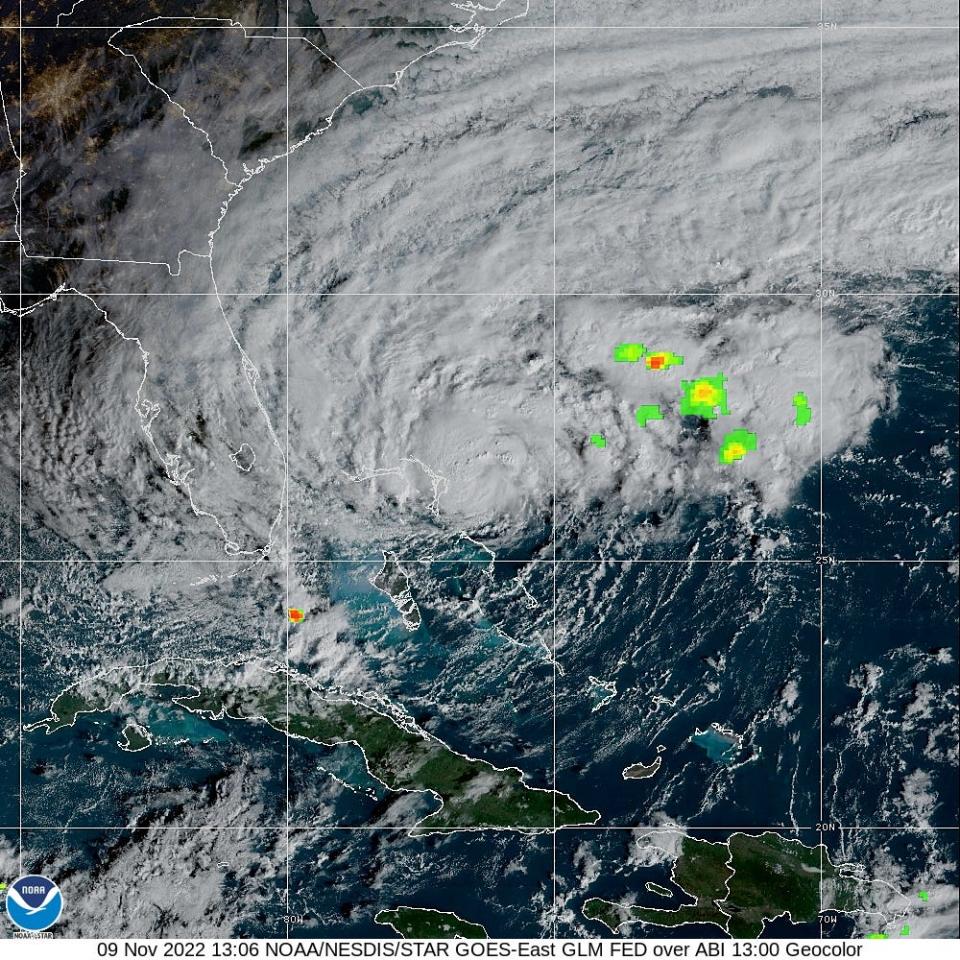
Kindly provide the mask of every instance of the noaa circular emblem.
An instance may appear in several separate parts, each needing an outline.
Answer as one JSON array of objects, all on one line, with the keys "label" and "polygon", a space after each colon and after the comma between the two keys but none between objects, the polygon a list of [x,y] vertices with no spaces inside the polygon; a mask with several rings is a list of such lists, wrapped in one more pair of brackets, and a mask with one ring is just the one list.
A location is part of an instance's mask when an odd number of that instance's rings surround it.
[{"label": "noaa circular emblem", "polygon": [[60,890],[56,883],[46,877],[39,875],[27,875],[17,879],[6,890],[6,911],[12,922],[21,929],[30,932],[38,932],[48,929],[58,920],[62,912],[63,900]]}]

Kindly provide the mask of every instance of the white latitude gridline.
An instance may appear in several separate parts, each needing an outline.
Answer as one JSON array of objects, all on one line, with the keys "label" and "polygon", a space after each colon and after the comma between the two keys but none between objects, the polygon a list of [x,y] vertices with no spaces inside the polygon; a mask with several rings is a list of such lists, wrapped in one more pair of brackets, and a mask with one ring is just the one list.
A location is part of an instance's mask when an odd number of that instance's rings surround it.
[{"label": "white latitude gridline", "polygon": [[[819,36],[819,244],[819,289],[813,292],[745,293],[718,294],[710,291],[709,296],[726,296],[731,298],[768,297],[817,298],[819,306],[819,379],[821,406],[823,391],[823,325],[824,297],[820,295],[824,285],[824,167],[823,160],[824,78],[823,39],[824,3],[820,0],[820,18],[816,24],[783,26],[719,25],[684,26],[680,25],[662,26],[600,26],[584,27],[557,24],[557,6],[562,0],[552,2],[552,26],[507,24],[498,30],[526,30],[552,33],[553,58],[552,177],[552,290],[548,293],[530,294],[507,292],[505,296],[550,298],[552,303],[553,371],[552,375],[554,460],[551,506],[552,536],[552,558],[533,561],[552,565],[552,609],[551,657],[553,666],[552,685],[552,790],[557,790],[557,665],[556,654],[557,608],[557,565],[568,564],[675,563],[679,564],[700,563],[728,564],[765,562],[779,564],[817,564],[819,568],[819,696],[819,764],[819,823],[814,827],[804,826],[768,825],[689,827],[693,831],[714,831],[723,832],[755,830],[772,830],[787,834],[802,831],[818,833],[822,872],[825,828],[824,817],[823,731],[824,568],[825,562],[839,565],[870,563],[914,564],[921,563],[945,564],[953,561],[945,560],[890,558],[854,559],[824,558],[823,435],[823,419],[819,417],[819,556],[812,560],[692,560],[687,559],[637,560],[632,558],[575,560],[557,558],[557,386],[557,297],[600,297],[615,296],[663,298],[688,294],[705,294],[705,291],[671,291],[667,293],[600,293],[567,292],[559,290],[557,259],[557,135],[558,122],[557,101],[557,32],[566,30],[586,33],[605,30],[643,32],[659,30],[696,32],[705,31],[818,30]],[[23,873],[23,831],[76,831],[149,832],[159,830],[175,832],[239,832],[244,833],[265,832],[276,834],[282,831],[285,836],[284,866],[285,884],[285,936],[289,939],[291,923],[290,832],[318,834],[334,832],[397,832],[408,828],[400,826],[371,827],[363,826],[296,826],[290,823],[290,778],[289,737],[285,737],[285,822],[283,826],[153,826],[140,828],[127,826],[90,826],[86,827],[23,825],[23,569],[25,564],[67,564],[88,563],[92,564],[137,563],[151,564],[182,563],[249,563],[249,561],[223,559],[207,560],[136,560],[114,559],[23,560],[23,469],[22,446],[23,402],[23,316],[18,312],[18,440],[19,454],[18,499],[18,557],[16,561],[4,560],[0,562],[6,564],[16,562],[18,566],[18,715],[19,722],[18,753],[19,808],[17,829],[19,845],[19,869]],[[291,33],[289,3],[285,3],[284,27],[271,28],[278,39],[283,36],[285,49],[285,252],[284,293],[254,294],[222,294],[222,296],[284,296],[285,373],[285,452],[284,491],[286,556],[281,560],[264,562],[283,564],[285,604],[289,608],[291,555],[290,546],[289,476],[290,422],[289,397],[289,302],[291,297],[312,297],[365,296],[375,297],[408,296],[455,297],[482,296],[486,297],[499,295],[484,293],[351,293],[297,292],[290,291],[289,130],[290,126],[289,53]],[[19,88],[18,109],[20,117],[18,128],[18,154],[23,157],[23,32],[35,30],[82,30],[105,31],[121,27],[59,27],[55,26],[23,27],[23,0],[19,0],[18,34],[18,74]],[[829,824],[830,832],[884,831],[904,833],[943,832],[958,832],[959,826],[933,827]],[[956,299],[956,292],[944,293],[917,290],[880,292],[861,294],[834,294],[838,297],[907,299],[943,297]],[[858,23],[850,26],[859,32],[868,30],[892,32],[908,30],[957,32],[957,25],[933,24],[870,25]],[[558,891],[557,886],[557,810],[554,802],[551,837],[552,857],[552,935],[557,936]],[[648,825],[591,825],[571,828],[568,832],[601,833],[609,831],[633,831],[639,829],[658,829]],[[22,306],[24,246],[21,241],[0,241],[18,244],[18,306]],[[149,294],[112,292],[95,294],[101,296],[200,296],[213,295],[206,293],[169,293]],[[288,621],[285,625],[285,657],[288,670],[286,689],[288,716],[289,709],[290,625]],[[493,833],[501,832],[539,834],[543,831],[512,828],[482,828],[476,832]],[[363,560],[330,560],[298,558],[299,563],[336,563],[357,564]],[[367,26],[323,26],[321,30],[369,30]],[[17,179],[18,206],[22,216],[22,179]],[[185,29],[206,30],[234,29],[233,27],[199,26]],[[402,31],[425,29],[415,26],[376,28]],[[423,558],[401,559],[404,563],[426,563]],[[457,828],[444,828],[436,832],[447,833],[462,832]],[[821,883],[821,909],[823,905],[823,892]],[[825,929],[822,925],[820,931],[821,938]],[[430,28],[444,31],[448,28]],[[21,240],[23,236],[21,219]]]}]

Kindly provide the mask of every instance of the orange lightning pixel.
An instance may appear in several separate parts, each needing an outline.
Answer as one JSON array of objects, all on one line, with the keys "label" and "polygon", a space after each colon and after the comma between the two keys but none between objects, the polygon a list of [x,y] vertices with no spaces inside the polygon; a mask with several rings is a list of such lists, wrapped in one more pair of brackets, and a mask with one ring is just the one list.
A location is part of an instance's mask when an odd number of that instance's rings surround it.
[{"label": "orange lightning pixel", "polygon": [[302,609],[293,607],[289,609],[288,614],[289,621],[294,624],[298,624],[304,620],[305,615]]},{"label": "orange lightning pixel", "polygon": [[646,367],[651,370],[664,370],[674,366],[683,365],[684,358],[669,351],[658,351],[649,354],[645,359]]}]

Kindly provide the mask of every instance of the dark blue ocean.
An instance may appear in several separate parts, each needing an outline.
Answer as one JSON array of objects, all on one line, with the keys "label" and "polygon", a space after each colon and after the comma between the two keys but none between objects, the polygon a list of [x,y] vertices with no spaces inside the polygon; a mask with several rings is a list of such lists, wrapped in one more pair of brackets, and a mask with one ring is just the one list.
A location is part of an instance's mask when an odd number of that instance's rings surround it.
[{"label": "dark blue ocean", "polygon": [[[492,831],[423,837],[408,832],[433,807],[430,798],[397,796],[369,777],[355,748],[291,743],[288,795],[287,744],[263,723],[201,720],[150,694],[131,699],[122,715],[95,714],[56,734],[28,733],[23,738],[23,812],[32,870],[49,868],[91,876],[166,826],[171,838],[146,850],[162,873],[178,826],[229,826],[246,856],[257,855],[261,898],[236,923],[240,932],[274,934],[293,913],[293,934],[393,935],[372,921],[377,910],[403,903],[452,910],[500,935],[602,934],[579,913],[588,895],[657,903],[643,883],[669,884],[669,861],[643,862],[635,838],[652,828],[688,830],[719,841],[735,829],[775,828],[812,844],[824,839],[833,856],[870,864],[895,857],[905,885],[937,868],[939,881],[956,883],[956,834],[934,830],[957,824],[958,431],[956,298],[917,298],[897,309],[865,299],[842,305],[842,324],[882,324],[896,387],[896,405],[875,421],[866,447],[823,464],[824,550],[819,552],[819,470],[806,477],[790,510],[744,531],[729,502],[677,507],[675,540],[635,562],[595,560],[596,529],[557,530],[559,563],[550,563],[551,529],[532,530],[529,541],[502,549],[495,565],[461,542],[440,545],[433,563],[408,565],[423,623],[407,632],[389,600],[368,582],[378,564],[317,564],[298,572],[313,594],[344,611],[344,634],[363,654],[368,681],[454,750],[522,770],[531,786],[564,790],[610,830],[568,829],[553,837]],[[104,594],[80,581],[67,617],[64,598],[42,588],[32,592],[24,651],[24,717],[36,721],[82,661],[104,616]],[[0,776],[8,786],[19,783],[15,686],[18,637],[5,620],[3,646],[5,743],[0,748]],[[221,622],[213,634],[198,633],[200,654],[243,653],[258,645]],[[161,645],[147,621],[114,637],[120,647],[146,660]],[[132,754],[117,747],[128,714],[147,723],[156,741],[148,750]],[[249,889],[250,878],[231,872],[237,846],[202,854],[219,864],[224,891]],[[20,815],[16,790],[6,789],[1,814],[10,838]],[[660,760],[647,779],[623,779],[623,769]],[[769,536],[791,545],[781,553],[764,554],[760,543]],[[3,594],[14,595],[17,571],[4,569]],[[280,902],[288,867],[292,897],[289,907]],[[63,659],[52,663],[48,651],[62,638]],[[791,935],[820,935],[816,926]]]}]

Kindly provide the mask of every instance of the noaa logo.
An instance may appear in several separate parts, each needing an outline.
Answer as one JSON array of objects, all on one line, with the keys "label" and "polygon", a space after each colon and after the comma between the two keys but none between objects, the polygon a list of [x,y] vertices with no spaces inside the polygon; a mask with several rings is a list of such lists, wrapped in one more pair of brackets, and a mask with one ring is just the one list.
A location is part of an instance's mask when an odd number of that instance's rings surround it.
[{"label": "noaa logo", "polygon": [[19,878],[6,889],[6,908],[8,916],[17,927],[28,932],[39,932],[47,929],[58,920],[62,912],[63,900],[60,890],[56,883],[46,877],[38,875],[27,875]]}]

